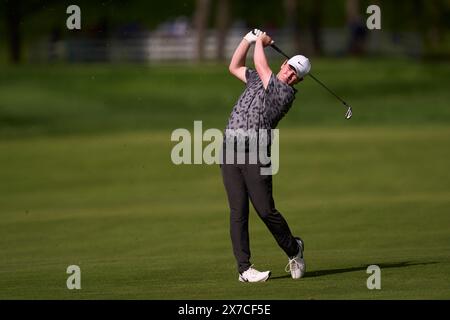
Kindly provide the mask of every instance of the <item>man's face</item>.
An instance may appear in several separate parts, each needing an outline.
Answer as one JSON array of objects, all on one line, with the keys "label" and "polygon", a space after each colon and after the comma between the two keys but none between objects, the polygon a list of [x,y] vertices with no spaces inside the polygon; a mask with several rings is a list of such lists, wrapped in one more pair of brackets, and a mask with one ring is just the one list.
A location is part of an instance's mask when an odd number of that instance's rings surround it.
[{"label": "man's face", "polygon": [[302,80],[303,80],[303,78],[299,79],[294,68],[287,63],[287,59],[281,66],[280,70],[277,76],[279,80],[289,85],[294,85]]}]

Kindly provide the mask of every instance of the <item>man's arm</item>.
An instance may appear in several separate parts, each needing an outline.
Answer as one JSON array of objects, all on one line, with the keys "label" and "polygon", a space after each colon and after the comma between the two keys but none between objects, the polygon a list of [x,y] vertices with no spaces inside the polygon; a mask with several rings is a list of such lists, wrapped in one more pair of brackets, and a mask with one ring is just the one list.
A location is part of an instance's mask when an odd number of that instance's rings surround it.
[{"label": "man's arm", "polygon": [[269,45],[272,43],[272,39],[264,33],[260,35],[256,41],[254,53],[254,62],[256,70],[263,84],[264,89],[268,89],[267,88],[272,72],[266,58],[264,51],[264,47]]},{"label": "man's arm", "polygon": [[251,45],[247,40],[243,39],[242,40],[236,49],[233,55],[229,66],[229,70],[231,74],[232,74],[245,83],[246,83],[246,75],[245,77],[246,69],[245,63],[246,61],[246,57],[249,49]]}]

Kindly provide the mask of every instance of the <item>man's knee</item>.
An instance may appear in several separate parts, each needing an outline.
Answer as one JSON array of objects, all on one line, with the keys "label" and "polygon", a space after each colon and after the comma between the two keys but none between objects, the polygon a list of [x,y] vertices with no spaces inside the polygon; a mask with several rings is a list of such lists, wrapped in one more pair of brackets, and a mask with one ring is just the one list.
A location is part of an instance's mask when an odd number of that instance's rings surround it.
[{"label": "man's knee", "polygon": [[230,221],[232,222],[243,223],[247,221],[248,221],[249,211],[249,206],[245,204],[241,204],[243,205],[233,206],[230,209]]},{"label": "man's knee", "polygon": [[248,217],[243,215],[230,215],[230,222],[233,223],[243,224],[248,223]]},{"label": "man's knee", "polygon": [[279,212],[274,208],[267,207],[265,208],[258,208],[257,211],[262,220],[270,220],[279,216]]}]

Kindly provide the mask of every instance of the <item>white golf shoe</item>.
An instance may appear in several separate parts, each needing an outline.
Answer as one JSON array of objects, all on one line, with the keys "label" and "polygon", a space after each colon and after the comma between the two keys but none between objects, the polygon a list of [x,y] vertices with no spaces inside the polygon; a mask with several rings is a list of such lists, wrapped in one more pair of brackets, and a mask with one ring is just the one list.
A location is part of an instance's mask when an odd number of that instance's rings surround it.
[{"label": "white golf shoe", "polygon": [[251,267],[241,274],[239,276],[239,281],[242,282],[264,282],[270,277],[271,273],[271,271],[267,271],[261,272],[255,269],[254,269],[252,265]]},{"label": "white golf shoe", "polygon": [[304,243],[303,242],[300,238],[296,238],[300,248],[298,253],[295,257],[289,258],[289,261],[285,269],[287,271],[285,272],[290,272],[293,279],[298,279],[303,277],[305,273],[306,269],[306,267],[303,256],[304,247]]}]

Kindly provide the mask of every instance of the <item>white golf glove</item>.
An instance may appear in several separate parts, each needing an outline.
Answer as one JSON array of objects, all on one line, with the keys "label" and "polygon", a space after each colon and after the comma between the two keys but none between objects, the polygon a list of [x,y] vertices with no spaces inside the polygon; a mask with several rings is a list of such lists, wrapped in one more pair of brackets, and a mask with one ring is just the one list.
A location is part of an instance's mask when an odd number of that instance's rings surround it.
[{"label": "white golf glove", "polygon": [[255,43],[257,39],[263,32],[261,30],[257,29],[253,29],[244,36],[244,38],[250,45]]}]

